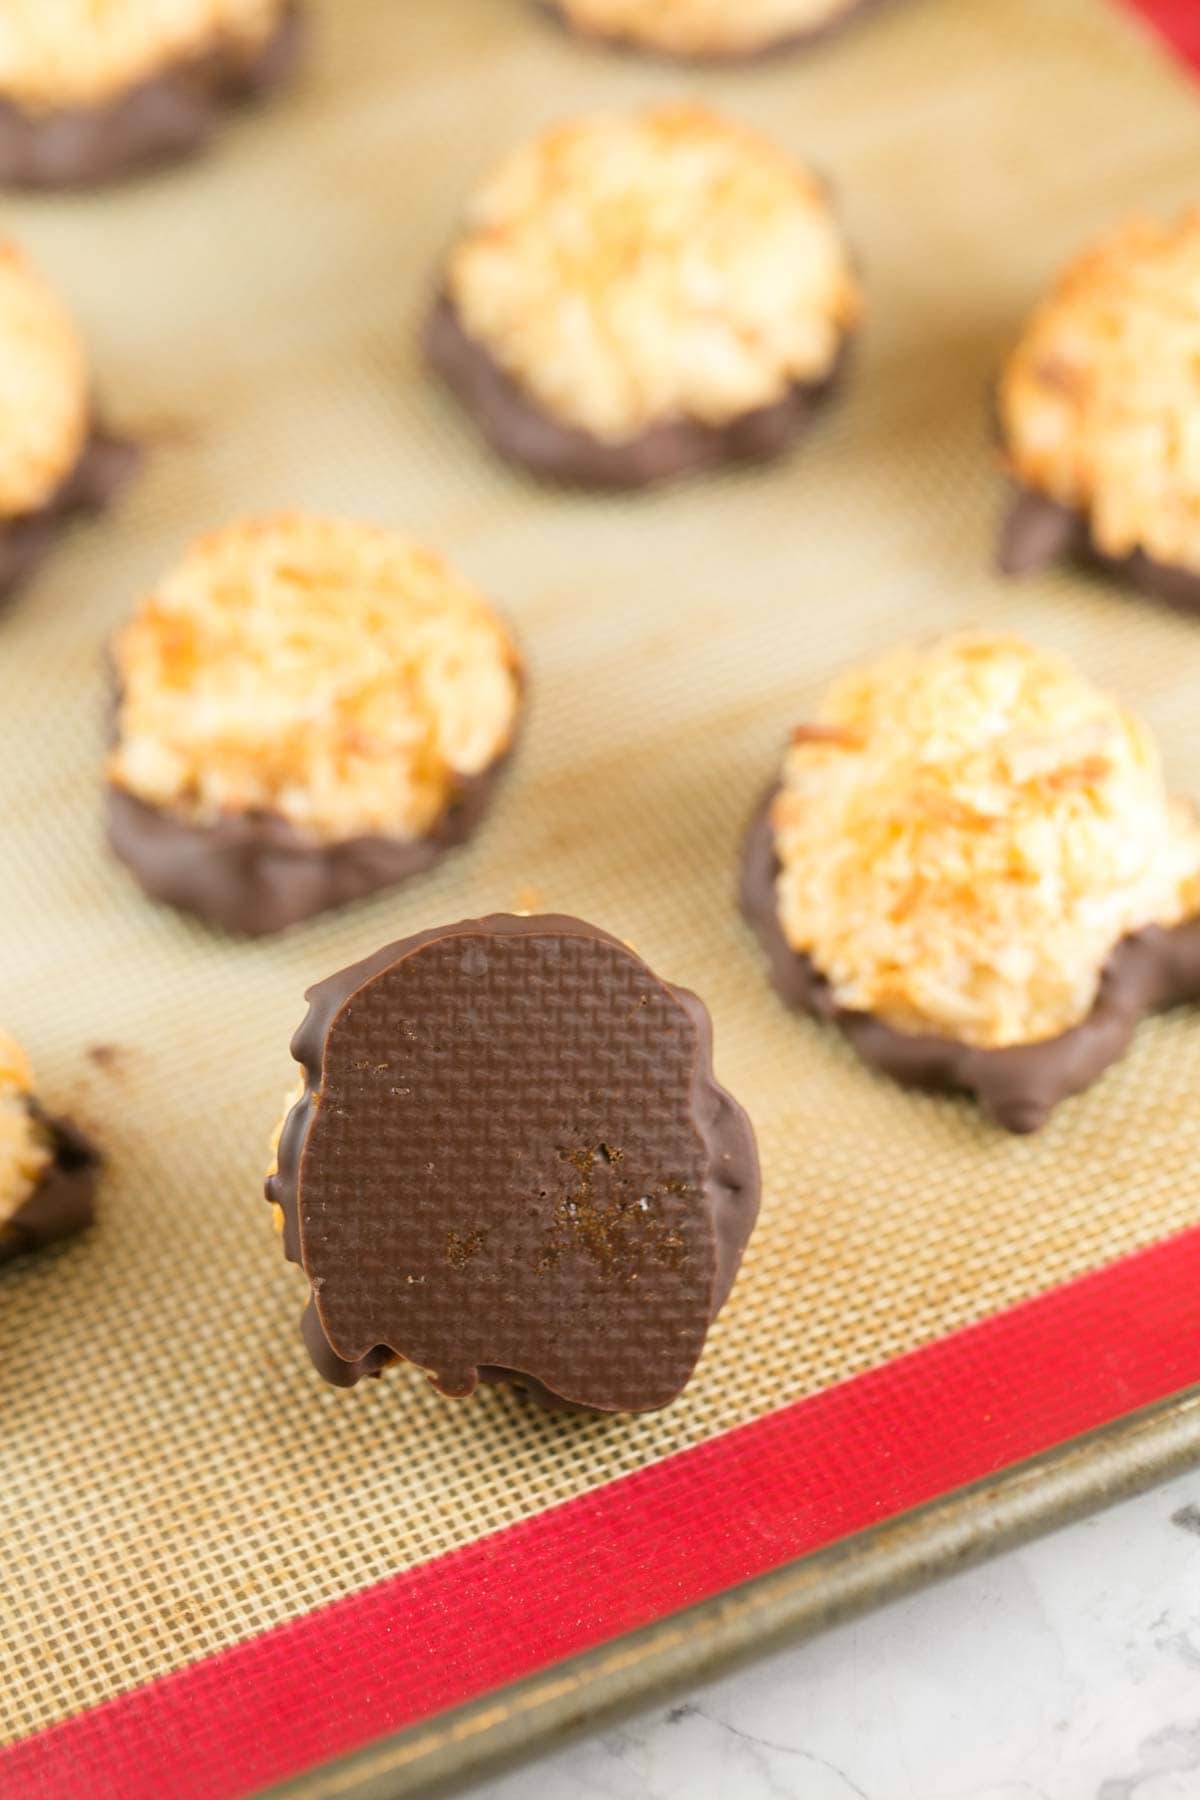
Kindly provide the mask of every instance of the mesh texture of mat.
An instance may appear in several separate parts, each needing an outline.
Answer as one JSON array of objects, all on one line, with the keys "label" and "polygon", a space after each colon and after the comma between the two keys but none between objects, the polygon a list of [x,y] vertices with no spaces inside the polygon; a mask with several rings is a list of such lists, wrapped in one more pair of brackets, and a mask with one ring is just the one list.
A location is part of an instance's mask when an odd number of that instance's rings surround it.
[{"label": "mesh texture of mat", "polygon": [[[293,93],[230,127],[207,160],[98,196],[9,203],[8,220],[81,315],[111,416],[150,445],[145,477],[109,518],[77,529],[0,625],[0,1014],[33,1055],[47,1103],[96,1133],[111,1157],[94,1234],[0,1278],[0,1561],[7,1658],[0,1735],[15,1736],[862,1369],[1186,1225],[1198,1215],[1200,1020],[1183,1014],[1145,1024],[1129,1059],[1028,1142],[986,1127],[969,1104],[913,1097],[866,1073],[834,1035],[784,1013],[733,903],[738,836],[788,732],[835,669],[896,639],[970,625],[1012,627],[1065,650],[1143,711],[1162,738],[1175,785],[1200,793],[1195,667],[1200,626],[1067,569],[1008,587],[988,567],[1002,493],[988,441],[986,386],[1023,313],[1062,259],[1117,216],[1195,200],[1196,95],[1146,35],[1100,0],[902,0],[811,59],[700,74],[576,46],[521,0],[317,0],[307,72]],[[283,1262],[260,1187],[268,1137],[294,1073],[286,1048],[308,984],[402,933],[481,912],[528,906],[579,913],[633,943],[663,977],[698,989],[714,1011],[718,1074],[755,1118],[765,1174],[763,1213],[739,1282],[684,1399],[634,1422],[543,1415],[502,1389],[455,1406],[400,1370],[346,1394],[323,1387],[297,1338],[303,1283]],[[450,554],[515,620],[531,664],[531,725],[495,810],[476,842],[427,878],[266,944],[233,943],[144,902],[100,841],[106,635],[189,537],[229,516],[298,504],[407,528]],[[831,175],[864,268],[870,316],[846,389],[792,459],[629,500],[548,493],[503,470],[421,368],[416,343],[437,260],[462,198],[497,154],[550,116],[694,92],[769,130]]]}]

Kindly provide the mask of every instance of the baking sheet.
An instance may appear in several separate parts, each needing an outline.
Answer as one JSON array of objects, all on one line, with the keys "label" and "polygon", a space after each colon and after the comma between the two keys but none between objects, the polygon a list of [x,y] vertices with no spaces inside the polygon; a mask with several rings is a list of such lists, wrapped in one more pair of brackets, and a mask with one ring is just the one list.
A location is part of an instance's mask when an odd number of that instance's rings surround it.
[{"label": "baking sheet", "polygon": [[[1062,648],[1141,708],[1160,735],[1176,783],[1197,790],[1196,625],[1064,570],[1009,588],[987,568],[1000,493],[987,442],[983,392],[1018,319],[1065,254],[1125,210],[1167,211],[1195,198],[1195,95],[1133,25],[1093,0],[905,0],[813,60],[698,75],[574,46],[517,0],[325,0],[306,78],[292,96],[234,126],[208,161],[103,196],[7,203],[5,216],[81,313],[111,414],[152,444],[147,475],[113,517],[78,530],[0,626],[1,1014],[32,1052],[47,1099],[96,1132],[112,1159],[91,1238],[0,1277],[2,1603],[10,1676],[0,1687],[0,1731],[7,1740],[842,1378],[1194,1222],[1200,1209],[1200,1021],[1182,1014],[1145,1025],[1128,1060],[1027,1142],[987,1129],[968,1104],[909,1096],[868,1075],[834,1038],[779,1008],[732,900],[737,835],[788,731],[835,668],[899,637],[1000,622]],[[345,1394],[323,1388],[297,1340],[301,1280],[283,1264],[259,1193],[265,1141],[292,1073],[287,1047],[307,983],[391,938],[434,922],[519,904],[579,912],[632,941],[663,975],[699,989],[714,1011],[718,1073],[754,1114],[766,1176],[761,1224],[691,1389],[669,1413],[635,1421],[546,1418],[499,1390],[451,1407],[403,1373]],[[516,621],[532,665],[530,731],[487,830],[434,876],[264,945],[236,944],[148,905],[100,845],[105,636],[191,534],[237,513],[288,505],[332,509],[408,528],[448,552]],[[630,500],[546,493],[496,465],[418,363],[418,325],[458,202],[498,152],[551,116],[682,92],[700,93],[769,130],[832,176],[866,273],[870,314],[852,382],[794,459]]]}]

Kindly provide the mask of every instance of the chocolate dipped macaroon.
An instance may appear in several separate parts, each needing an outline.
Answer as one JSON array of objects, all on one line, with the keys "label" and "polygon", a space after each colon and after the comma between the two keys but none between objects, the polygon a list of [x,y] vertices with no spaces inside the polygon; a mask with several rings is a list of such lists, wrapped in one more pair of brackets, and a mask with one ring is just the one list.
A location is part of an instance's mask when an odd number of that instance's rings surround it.
[{"label": "chocolate dipped macaroon", "polygon": [[224,112],[233,104],[260,95],[281,82],[293,64],[301,25],[299,0],[103,0],[8,0],[0,10],[0,183],[33,188],[83,187],[190,153],[206,143]]},{"label": "chocolate dipped macaroon", "polygon": [[972,1093],[996,1123],[1016,1133],[1036,1130],[1059,1101],[1091,1085],[1126,1050],[1139,1018],[1152,1010],[1200,998],[1200,825],[1191,807],[1168,796],[1158,751],[1142,723],[1062,660],[1012,637],[960,636],[927,647],[899,649],[836,680],[788,748],[780,776],[747,833],[741,900],[767,951],[774,985],[788,1004],[838,1025],[865,1062],[907,1085]]},{"label": "chocolate dipped macaroon", "polygon": [[315,1367],[333,1384],[349,1385],[398,1361],[417,1365],[446,1397],[466,1398],[480,1382],[509,1382],[545,1405],[634,1413],[668,1405],[685,1387],[732,1284],[758,1210],[759,1172],[750,1120],[713,1077],[710,1016],[697,996],[659,979],[629,947],[595,927],[567,916],[496,916],[428,930],[388,946],[309,990],[309,1012],[292,1043],[304,1077],[282,1126],[266,1190],[283,1230],[285,1254],[302,1268],[311,1289],[301,1328]]},{"label": "chocolate dipped macaroon", "polygon": [[999,377],[997,408],[1004,461],[1016,491],[1003,529],[999,557],[1004,572],[1022,575],[1064,555],[1103,567],[1135,587],[1190,610],[1200,606],[1200,207],[1168,226],[1138,219],[1113,232],[1073,261],[1031,317]]},{"label": "chocolate dipped macaroon", "polygon": [[94,1194],[100,1167],[100,1155],[79,1130],[68,1121],[50,1117],[37,1098],[30,1064],[19,1044],[0,1029],[0,1264],[83,1230],[94,1220]]},{"label": "chocolate dipped macaroon", "polygon": [[52,288],[17,244],[0,239],[0,605],[38,565],[73,515],[105,508],[128,479],[137,461],[135,450],[107,431],[96,414],[87,356],[76,325]]},{"label": "chocolate dipped macaroon", "polygon": [[879,4],[881,0],[538,0],[539,4],[579,36],[616,46],[689,61],[726,62],[749,60],[789,48],[807,46],[836,33]]},{"label": "chocolate dipped macaroon", "polygon": [[767,139],[697,104],[668,104],[630,115],[598,114],[555,125],[509,156],[474,197],[445,263],[427,338],[429,356],[501,455],[543,477],[595,487],[639,487],[709,465],[779,454],[801,433],[834,377],[861,312],[860,288],[822,181]]},{"label": "chocolate dipped macaroon", "polygon": [[485,811],[516,734],[524,677],[507,628],[480,595],[438,556],[396,533],[347,522],[293,513],[234,525],[200,539],[148,597],[113,642],[116,701],[114,740],[107,764],[110,842],[150,895],[237,933],[266,934],[422,871],[469,835]]}]

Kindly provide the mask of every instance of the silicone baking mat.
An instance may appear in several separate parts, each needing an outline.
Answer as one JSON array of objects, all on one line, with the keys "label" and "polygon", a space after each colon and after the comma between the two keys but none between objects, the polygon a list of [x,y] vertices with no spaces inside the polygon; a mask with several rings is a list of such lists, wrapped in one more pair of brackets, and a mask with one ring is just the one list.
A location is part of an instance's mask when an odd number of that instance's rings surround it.
[{"label": "silicone baking mat", "polygon": [[[865,1072],[835,1037],[782,1011],[732,902],[738,834],[788,732],[833,670],[902,636],[1004,624],[1061,647],[1140,708],[1160,734],[1175,782],[1200,791],[1200,626],[1067,569],[1009,587],[988,571],[1001,490],[987,441],[986,384],[1021,316],[1064,255],[1124,212],[1196,201],[1197,91],[1142,23],[1098,0],[902,0],[810,59],[691,73],[575,45],[521,0],[329,0],[314,5],[311,56],[295,92],[233,125],[207,160],[103,195],[7,203],[6,215],[82,315],[111,414],[149,444],[146,474],[111,517],[76,530],[0,625],[0,1010],[32,1052],[47,1100],[95,1131],[111,1157],[96,1231],[0,1280],[0,1580],[6,1672],[0,1691],[0,1794],[229,1797],[282,1779],[1200,1381],[1200,1019],[1183,1013],[1146,1024],[1126,1061],[1029,1141],[991,1130],[968,1104],[906,1094]],[[696,1378],[676,1407],[640,1420],[548,1417],[501,1389],[452,1406],[405,1372],[345,1393],[323,1388],[297,1340],[302,1281],[282,1261],[259,1184],[308,981],[426,924],[509,906],[577,911],[616,932],[713,1008],[719,1075],[753,1112],[766,1176],[761,1223]],[[421,882],[262,944],[235,943],[145,903],[102,849],[103,642],[135,597],[190,535],[233,514],[295,504],[402,525],[446,550],[516,621],[532,664],[531,721],[512,778],[479,840]],[[464,194],[497,153],[551,116],[696,92],[761,125],[831,175],[866,273],[871,312],[851,382],[794,458],[629,500],[546,492],[499,467],[421,367],[416,343],[436,261]],[[1191,7],[1155,3],[1159,25],[1195,26]]]}]

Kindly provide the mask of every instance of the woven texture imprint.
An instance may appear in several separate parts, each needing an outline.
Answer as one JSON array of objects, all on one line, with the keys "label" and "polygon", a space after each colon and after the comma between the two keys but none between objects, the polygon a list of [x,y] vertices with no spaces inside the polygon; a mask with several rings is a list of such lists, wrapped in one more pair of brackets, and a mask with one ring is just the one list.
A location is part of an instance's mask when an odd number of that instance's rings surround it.
[{"label": "woven texture imprint", "polygon": [[[1142,710],[1161,737],[1175,785],[1200,793],[1196,626],[1067,569],[1009,588],[988,573],[1000,492],[988,445],[984,392],[1020,317],[1061,260],[1115,217],[1142,206],[1164,214],[1195,198],[1196,96],[1147,35],[1097,0],[905,0],[812,60],[701,75],[574,46],[520,0],[316,0],[311,68],[294,95],[234,126],[205,162],[95,198],[10,203],[6,216],[82,316],[113,417],[151,443],[147,475],[111,518],[79,529],[0,626],[0,1013],[31,1051],[47,1103],[95,1131],[112,1156],[91,1238],[4,1275],[0,1315],[2,1607],[8,1656],[0,1734],[9,1739],[906,1350],[1197,1220],[1200,1018],[1153,1020],[1126,1061],[1028,1142],[986,1128],[968,1104],[909,1096],[870,1076],[831,1034],[783,1013],[732,903],[737,837],[789,731],[834,669],[899,637],[1002,623],[1065,650]],[[454,1406],[402,1371],[344,1394],[321,1386],[297,1338],[301,1281],[283,1262],[259,1191],[266,1139],[294,1072],[286,1051],[308,982],[422,925],[519,905],[578,912],[633,943],[662,976],[700,990],[715,1014],[717,1072],[756,1120],[765,1176],[763,1215],[733,1296],[681,1403],[638,1421],[547,1417],[501,1389]],[[187,537],[234,514],[291,504],[344,512],[407,528],[448,552],[514,619],[531,662],[531,728],[480,839],[421,882],[265,944],[235,944],[146,904],[102,851],[97,772],[104,745],[104,638]],[[700,93],[769,130],[831,175],[864,267],[870,315],[847,389],[793,459],[629,501],[542,492],[494,464],[420,366],[415,344],[433,270],[462,196],[501,150],[552,115],[683,91]]]},{"label": "woven texture imprint", "polygon": [[[327,1040],[321,1103],[309,1125],[298,1213],[325,1333],[341,1355],[362,1356],[379,1343],[396,1343],[450,1394],[468,1393],[480,1364],[527,1370],[564,1395],[586,1395],[598,1380],[614,1405],[665,1400],[684,1385],[702,1345],[716,1254],[705,1184],[710,1148],[700,1134],[692,1086],[697,1033],[678,1001],[619,945],[580,936],[552,939],[516,937],[435,941],[374,978],[344,1009]],[[369,1288],[358,1275],[364,1242],[373,1246]],[[392,1199],[398,1190],[414,1197],[400,1216]],[[564,1304],[579,1330],[563,1333]],[[393,1336],[402,1319],[412,1337]]]}]

